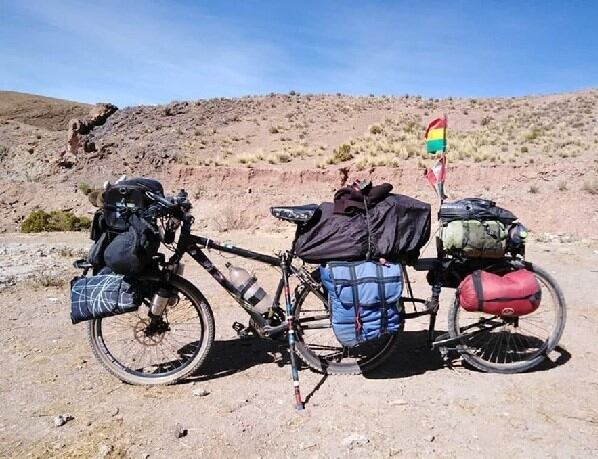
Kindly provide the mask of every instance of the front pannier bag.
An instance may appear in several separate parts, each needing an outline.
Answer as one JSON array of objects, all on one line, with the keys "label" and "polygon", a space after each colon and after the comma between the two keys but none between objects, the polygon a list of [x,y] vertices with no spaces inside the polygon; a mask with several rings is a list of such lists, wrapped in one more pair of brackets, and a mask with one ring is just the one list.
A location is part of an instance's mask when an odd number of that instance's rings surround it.
[{"label": "front pannier bag", "polygon": [[141,299],[132,285],[125,280],[124,276],[113,274],[102,274],[88,277],[77,277],[71,281],[71,319],[73,324],[97,318],[108,317],[133,311],[137,309],[141,303]]},{"label": "front pannier bag", "polygon": [[378,338],[386,333],[394,333],[398,331],[403,319],[399,302],[403,286],[402,269],[400,264],[382,264],[374,262],[358,261],[360,262],[331,262],[320,268],[322,282],[328,293],[332,327],[336,337],[343,346],[352,347],[360,343]]},{"label": "front pannier bag", "polygon": [[501,276],[484,271],[478,270],[466,277],[459,286],[457,293],[461,307],[465,310],[471,312],[477,311],[500,316],[521,316],[532,313],[539,307],[541,300],[541,289],[538,281],[533,272],[522,269]]}]

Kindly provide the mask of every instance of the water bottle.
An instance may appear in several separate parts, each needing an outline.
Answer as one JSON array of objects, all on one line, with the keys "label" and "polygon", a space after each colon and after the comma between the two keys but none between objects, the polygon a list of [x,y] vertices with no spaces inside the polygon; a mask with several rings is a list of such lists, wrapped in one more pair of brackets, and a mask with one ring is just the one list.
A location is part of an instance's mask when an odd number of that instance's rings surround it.
[{"label": "water bottle", "polygon": [[258,312],[263,314],[271,307],[273,302],[271,298],[257,282],[257,278],[249,273],[249,272],[242,268],[234,266],[228,261],[225,265],[229,271],[229,280],[242,294],[243,298]]}]

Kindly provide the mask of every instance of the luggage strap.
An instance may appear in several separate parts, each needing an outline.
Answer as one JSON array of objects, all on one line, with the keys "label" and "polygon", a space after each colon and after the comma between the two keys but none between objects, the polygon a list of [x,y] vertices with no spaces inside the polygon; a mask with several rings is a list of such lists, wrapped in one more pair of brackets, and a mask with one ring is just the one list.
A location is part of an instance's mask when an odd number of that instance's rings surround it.
[{"label": "luggage strap", "polygon": [[362,330],[362,323],[360,315],[361,311],[361,307],[359,295],[357,279],[354,265],[349,265],[349,271],[351,279],[351,286],[354,306],[355,310],[355,331],[357,340],[359,341],[359,336]]},{"label": "luggage strap", "polygon": [[482,270],[477,270],[472,273],[472,277],[474,289],[477,297],[478,303],[478,311],[483,311],[483,289],[481,280],[481,276]]},{"label": "luggage strap", "polygon": [[385,287],[383,270],[381,265],[377,264],[376,267],[377,276],[379,280],[377,283],[378,287],[379,295],[381,303],[381,334],[386,333],[387,329],[388,320],[387,313],[388,315],[387,307]]},{"label": "luggage strap", "polygon": [[364,194],[363,198],[365,213],[366,222],[368,235],[368,245],[366,257],[367,261],[371,261],[372,249],[372,242],[371,238],[372,234],[371,224],[369,216],[369,211],[367,203],[366,195]]}]

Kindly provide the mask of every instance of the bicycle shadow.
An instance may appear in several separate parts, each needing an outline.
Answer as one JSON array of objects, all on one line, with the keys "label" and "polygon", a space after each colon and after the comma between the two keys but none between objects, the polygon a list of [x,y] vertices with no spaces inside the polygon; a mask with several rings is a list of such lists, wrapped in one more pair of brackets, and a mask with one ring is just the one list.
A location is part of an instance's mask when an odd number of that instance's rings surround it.
[{"label": "bicycle shadow", "polygon": [[[364,372],[363,376],[368,379],[393,379],[409,377],[423,374],[427,372],[440,370],[447,366],[438,351],[430,349],[428,343],[428,330],[418,330],[416,331],[404,331],[399,334],[397,346],[391,355],[378,367],[370,371]],[[441,331],[435,331],[435,337],[444,333]]]},{"label": "bicycle shadow", "polygon": [[[207,381],[232,375],[249,369],[256,365],[269,364],[275,363],[280,366],[290,365],[290,359],[286,341],[282,342],[253,338],[246,340],[235,339],[214,341],[208,359],[198,372],[179,382],[183,384],[195,381]],[[405,331],[400,333],[398,346],[378,368],[362,373],[366,379],[394,379],[411,377],[450,367],[459,357],[456,352],[451,352],[448,361],[443,360],[440,351],[429,349],[427,330]],[[571,354],[561,346],[557,346],[553,352],[559,353],[556,359],[549,358],[528,372],[531,373],[550,370],[567,363],[571,358]],[[325,382],[327,378],[324,374],[322,379],[311,392],[308,396],[306,402]],[[465,365],[469,371],[482,372],[478,369]],[[435,331],[435,337],[441,335],[443,331]]]},{"label": "bicycle shadow", "polygon": [[[454,362],[460,359],[457,351],[451,351],[446,362],[438,350],[431,350],[428,345],[426,329],[418,331],[403,331],[399,337],[399,343],[397,348],[380,367],[368,372],[363,373],[364,377],[370,379],[394,379],[415,376],[428,372],[456,366]],[[566,364],[571,359],[571,355],[566,349],[559,345],[551,353],[558,353],[557,359],[547,358],[535,367],[523,373],[533,373],[547,371]],[[464,362],[459,361],[458,366],[468,370],[480,373],[484,372]],[[440,331],[435,331],[435,337],[444,333]]]},{"label": "bicycle shadow", "polygon": [[[557,358],[552,360],[551,355],[539,364],[531,369],[520,373],[533,373],[546,371],[551,370],[560,366],[564,365],[571,359],[571,355],[563,346],[557,345],[551,354],[554,353],[559,353]],[[480,373],[484,373],[483,371],[471,366],[465,362],[464,362],[463,366],[467,368],[468,370]]]},{"label": "bicycle shadow", "polygon": [[235,339],[214,341],[207,360],[196,373],[180,382],[185,383],[196,381],[207,381],[232,375],[247,370],[252,367],[258,365],[275,363],[281,366],[288,364],[289,360],[286,343],[254,338],[245,340]]}]

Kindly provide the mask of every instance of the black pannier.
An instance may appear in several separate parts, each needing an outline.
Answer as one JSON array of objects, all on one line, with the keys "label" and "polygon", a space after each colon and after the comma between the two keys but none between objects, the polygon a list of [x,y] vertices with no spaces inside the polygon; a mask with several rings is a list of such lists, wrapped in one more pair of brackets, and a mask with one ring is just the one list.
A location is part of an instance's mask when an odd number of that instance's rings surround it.
[{"label": "black pannier", "polygon": [[385,258],[389,261],[412,263],[418,258],[421,249],[429,239],[431,223],[431,208],[429,204],[410,197],[398,194],[388,194],[386,197],[365,212],[356,212],[351,215],[334,213],[334,204],[329,202],[322,203],[311,219],[306,223],[299,225],[294,250],[296,255],[308,263],[325,263],[329,261],[348,261],[381,258]]},{"label": "black pannier", "polygon": [[88,261],[98,269],[104,266],[108,267],[116,274],[138,274],[148,267],[152,258],[158,251],[160,243],[160,233],[155,223],[146,211],[152,201],[146,196],[147,191],[164,196],[163,186],[157,180],[141,178],[127,180],[108,186],[103,195],[103,208],[96,212],[92,226],[91,237],[95,242],[88,253]]}]

